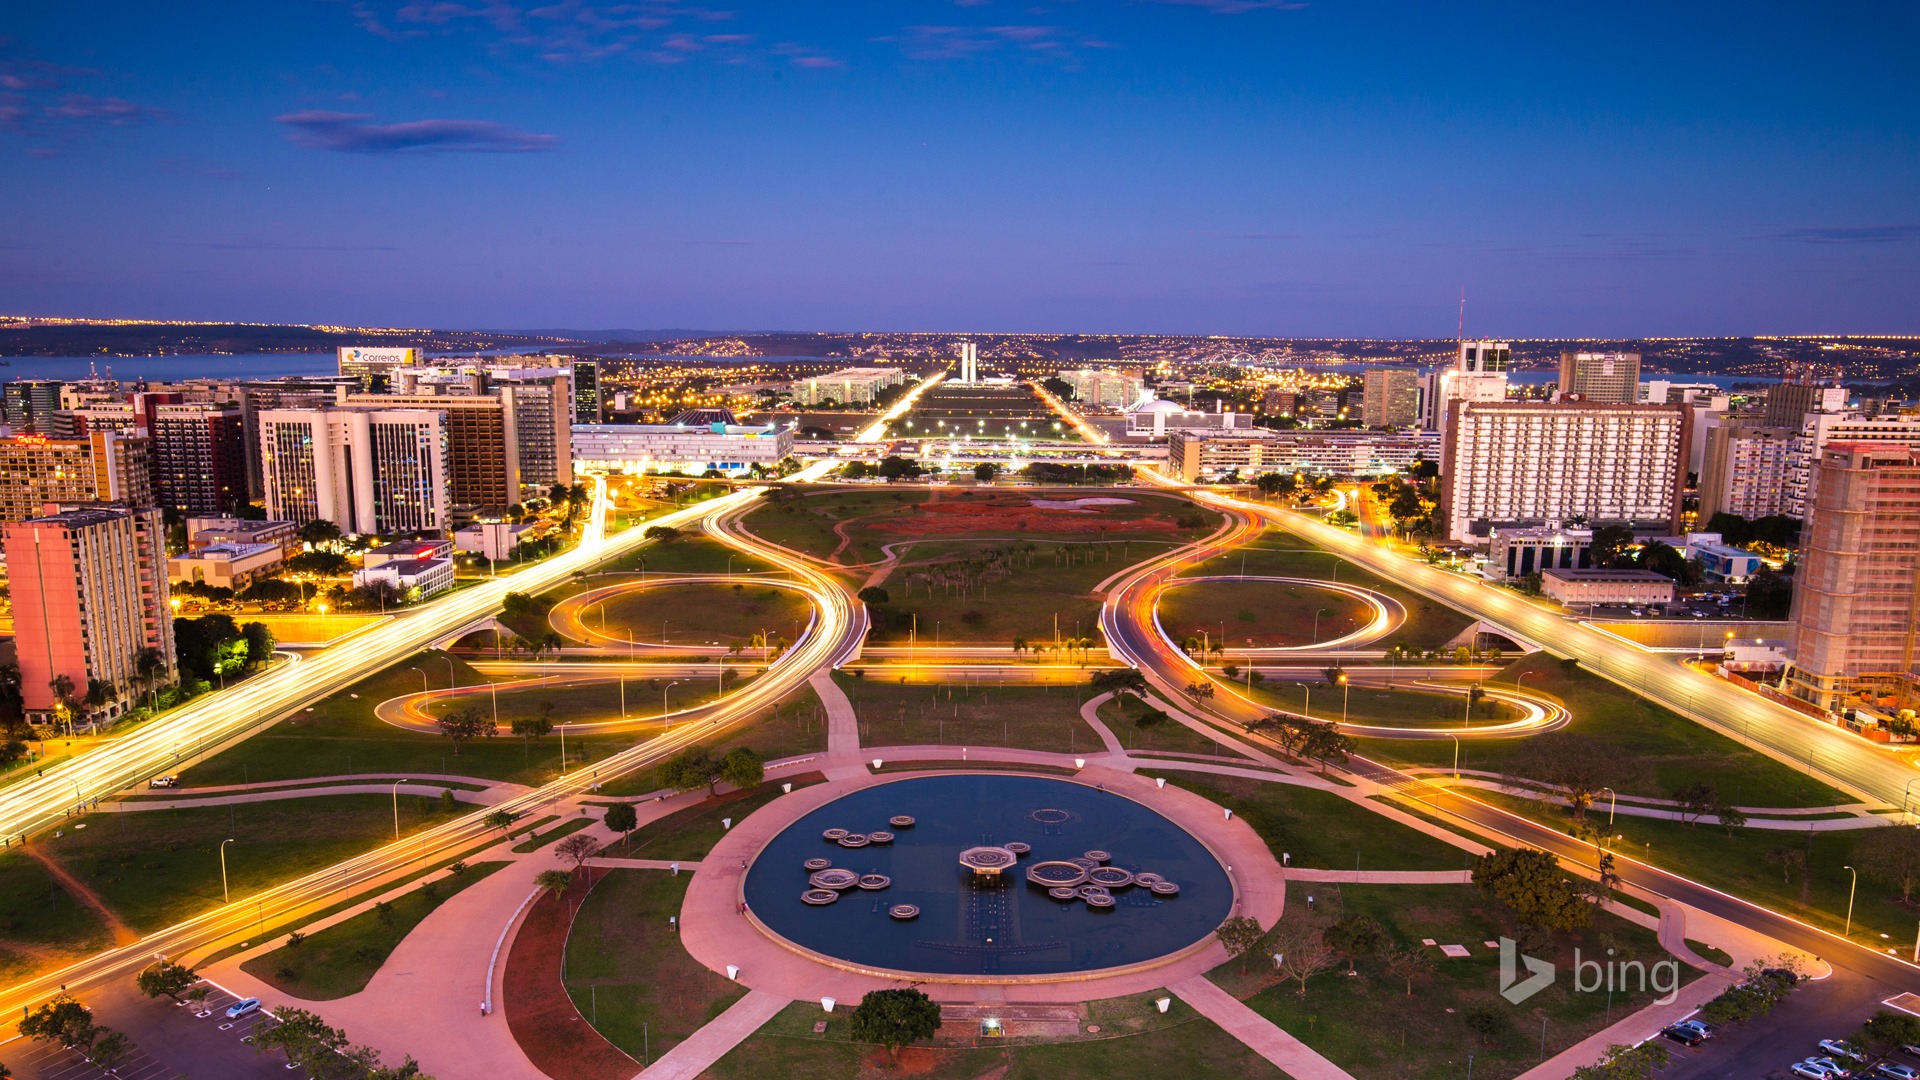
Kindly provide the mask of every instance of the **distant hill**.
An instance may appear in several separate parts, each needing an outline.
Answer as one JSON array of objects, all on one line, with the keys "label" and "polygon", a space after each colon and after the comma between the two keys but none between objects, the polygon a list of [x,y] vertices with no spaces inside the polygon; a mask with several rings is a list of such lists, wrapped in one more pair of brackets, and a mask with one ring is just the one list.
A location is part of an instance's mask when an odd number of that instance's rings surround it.
[{"label": "distant hill", "polygon": [[257,353],[324,352],[351,345],[412,346],[435,353],[523,348],[563,348],[586,343],[581,339],[522,332],[336,327],[234,323],[160,323],[0,318],[0,356],[67,356],[90,357]]},{"label": "distant hill", "polygon": [[627,329],[579,330],[578,329],[519,329],[500,332],[543,338],[553,338],[595,343],[643,343],[716,337],[726,332],[720,331],[685,329],[659,329],[649,330]]}]

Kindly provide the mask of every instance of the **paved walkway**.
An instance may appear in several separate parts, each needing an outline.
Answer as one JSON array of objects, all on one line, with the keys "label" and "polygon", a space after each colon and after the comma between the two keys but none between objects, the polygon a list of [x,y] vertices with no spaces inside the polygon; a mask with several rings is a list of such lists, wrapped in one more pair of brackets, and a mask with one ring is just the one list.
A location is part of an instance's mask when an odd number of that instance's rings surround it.
[{"label": "paved walkway", "polygon": [[821,671],[815,674],[808,682],[820,699],[827,714],[828,749],[823,770],[830,779],[842,779],[865,773],[859,738],[858,717],[849,698],[832,678],[830,672]]},{"label": "paved walkway", "polygon": [[676,1046],[639,1074],[647,1080],[694,1080],[742,1041],[751,1035],[789,1004],[791,999],[755,990],[736,1002],[721,1015],[702,1027],[686,1040]]},{"label": "paved walkway", "polygon": [[[391,781],[377,784],[332,784],[308,787],[283,787],[193,798],[124,800],[108,804],[115,813],[280,801],[301,798],[346,795],[389,794],[397,791]],[[527,789],[518,785],[500,784],[478,791],[440,786],[428,783],[401,784],[397,788],[398,794],[436,798],[449,791],[457,801],[494,806],[523,794]]]},{"label": "paved walkway", "polygon": [[[1795,817],[1748,817],[1743,827],[1766,830],[1808,832],[1857,830],[1901,823],[1895,815],[1875,815],[1853,807],[1800,810],[1769,808],[1751,808],[1752,813],[1803,815]],[[1429,782],[1445,786],[1467,787],[1495,791],[1509,796],[1543,802],[1561,802],[1565,797],[1533,788],[1505,784],[1497,781],[1464,776],[1456,780],[1443,770],[1429,770],[1424,772]],[[1621,802],[1617,805],[1589,807],[1588,813],[1592,815],[1602,812],[1624,816],[1685,822],[1685,816],[1677,810]],[[1710,829],[1718,827],[1718,818],[1708,813],[1699,817],[1697,824]],[[1809,819],[1804,815],[1819,813],[1845,813],[1850,816]]]},{"label": "paved walkway", "polygon": [[1108,754],[1117,759],[1124,759],[1128,756],[1125,747],[1113,732],[1097,715],[1099,706],[1113,698],[1112,694],[1104,693],[1090,699],[1081,706],[1080,713],[1083,720],[1096,732]]},{"label": "paved walkway", "polygon": [[1236,1039],[1296,1080],[1352,1080],[1350,1075],[1213,983],[1202,974],[1169,985],[1169,990]]},{"label": "paved walkway", "polygon": [[1397,871],[1375,870],[1369,871],[1287,868],[1285,872],[1289,881],[1324,882],[1370,884],[1465,884],[1471,882],[1471,871]]}]

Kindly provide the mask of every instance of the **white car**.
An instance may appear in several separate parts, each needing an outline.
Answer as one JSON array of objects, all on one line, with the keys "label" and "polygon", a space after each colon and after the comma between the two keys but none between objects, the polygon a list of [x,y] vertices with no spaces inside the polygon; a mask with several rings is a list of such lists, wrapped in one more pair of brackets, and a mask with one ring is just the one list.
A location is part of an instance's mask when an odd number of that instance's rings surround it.
[{"label": "white car", "polygon": [[1816,1060],[1811,1058],[1791,1065],[1790,1070],[1793,1074],[1806,1080],[1837,1080],[1837,1075]]},{"label": "white car", "polygon": [[227,1019],[236,1019],[248,1015],[261,1009],[263,1003],[257,998],[250,997],[236,1002],[224,1012]]},{"label": "white car", "polygon": [[1842,1065],[1831,1056],[1813,1057],[1806,1059],[1807,1063],[1817,1065],[1826,1069],[1830,1075],[1838,1080],[1844,1080],[1852,1075],[1852,1069]]},{"label": "white car", "polygon": [[1865,1062],[1865,1054],[1850,1043],[1842,1040],[1827,1039],[1819,1042],[1819,1049],[1825,1053],[1837,1057],[1845,1058],[1857,1063]]},{"label": "white car", "polygon": [[1883,1062],[1876,1067],[1877,1074],[1890,1080],[1920,1080],[1920,1071],[1906,1065],[1888,1062]]},{"label": "white car", "polygon": [[154,776],[150,781],[150,788],[174,788],[179,786],[179,777],[176,775]]}]

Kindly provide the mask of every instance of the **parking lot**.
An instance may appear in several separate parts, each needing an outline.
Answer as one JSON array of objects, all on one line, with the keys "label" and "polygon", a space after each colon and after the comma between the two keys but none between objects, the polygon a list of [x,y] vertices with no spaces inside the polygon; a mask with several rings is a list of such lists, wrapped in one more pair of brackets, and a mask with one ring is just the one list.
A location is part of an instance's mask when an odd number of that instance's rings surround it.
[{"label": "parking lot", "polygon": [[247,1040],[258,1023],[273,1023],[261,1013],[229,1022],[223,1012],[238,999],[225,989],[209,985],[212,992],[201,1009],[210,1015],[198,1016],[194,1007],[139,995],[130,978],[77,996],[94,1011],[94,1023],[124,1032],[134,1047],[110,1072],[90,1063],[73,1050],[19,1039],[0,1048],[0,1057],[21,1080],[167,1080],[183,1077],[210,1080],[229,1078],[296,1078],[304,1075],[287,1067],[283,1055],[258,1053]]},{"label": "parking lot", "polygon": [[[1670,1064],[1658,1074],[1662,1080],[1715,1080],[1731,1077],[1771,1080],[1793,1080],[1790,1066],[1810,1056],[1822,1056],[1817,1044],[1823,1039],[1847,1039],[1857,1033],[1862,1023],[1884,1007],[1881,1002],[1899,992],[1888,985],[1839,969],[1829,978],[1801,983],[1791,996],[1763,1019],[1744,1026],[1723,1028],[1704,1044],[1692,1048],[1663,1039],[1670,1052]],[[1891,1060],[1910,1065],[1920,1065],[1920,1061],[1896,1052]]]}]

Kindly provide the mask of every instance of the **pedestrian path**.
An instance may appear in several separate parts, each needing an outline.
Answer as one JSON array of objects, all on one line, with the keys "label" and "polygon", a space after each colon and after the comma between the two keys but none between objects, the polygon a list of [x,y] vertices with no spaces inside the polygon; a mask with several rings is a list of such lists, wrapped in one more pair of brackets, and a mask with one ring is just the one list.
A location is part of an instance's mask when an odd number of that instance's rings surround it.
[{"label": "pedestrian path", "polygon": [[830,671],[819,671],[808,682],[820,699],[827,715],[828,731],[828,749],[823,771],[831,779],[841,779],[865,773],[865,766],[861,759],[858,718],[849,698],[832,678]]},{"label": "pedestrian path", "polygon": [[1371,884],[1468,884],[1472,881],[1471,870],[1443,871],[1344,870],[1288,868],[1285,873],[1289,881]]},{"label": "pedestrian path", "polygon": [[1279,1068],[1295,1080],[1352,1080],[1350,1075],[1213,983],[1202,974],[1169,986],[1172,992],[1227,1033]]},{"label": "pedestrian path", "polygon": [[751,1035],[789,1004],[789,999],[754,989],[688,1038],[663,1055],[638,1075],[649,1080],[694,1080],[742,1041]]},{"label": "pedestrian path", "polygon": [[313,797],[394,793],[433,798],[440,798],[443,792],[449,792],[458,801],[483,805],[493,805],[507,801],[524,793],[527,789],[518,785],[500,784],[478,791],[423,783],[400,783],[397,788],[391,781],[370,784],[348,783],[301,787],[279,787],[192,798],[123,800],[107,804],[115,813],[256,803]]},{"label": "pedestrian path", "polygon": [[1090,699],[1081,706],[1080,713],[1083,720],[1096,732],[1107,752],[1117,759],[1125,759],[1128,753],[1119,739],[1097,714],[1100,705],[1113,698],[1112,694],[1104,693]]}]

